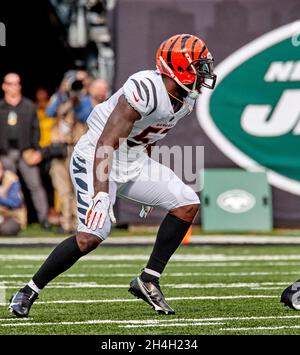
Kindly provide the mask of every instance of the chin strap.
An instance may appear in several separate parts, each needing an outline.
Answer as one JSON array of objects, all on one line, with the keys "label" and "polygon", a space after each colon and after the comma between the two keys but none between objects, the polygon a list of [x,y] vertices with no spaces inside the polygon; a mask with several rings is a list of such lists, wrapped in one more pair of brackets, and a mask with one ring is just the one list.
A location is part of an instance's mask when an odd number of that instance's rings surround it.
[{"label": "chin strap", "polygon": [[[197,79],[194,81],[192,90],[190,89],[185,85],[179,81],[179,80],[172,70],[166,63],[162,57],[161,55],[159,58],[163,66],[166,68],[170,75],[173,80],[182,88],[186,91],[188,92],[188,96],[192,99],[194,100],[198,98],[199,94],[199,93],[196,89],[196,85]],[[193,70],[195,75],[197,74],[196,70],[188,53],[184,53],[185,56],[191,65],[192,70]]]},{"label": "chin strap", "polygon": [[192,90],[188,93],[188,97],[194,100],[196,100],[199,96],[199,92],[196,90]]}]

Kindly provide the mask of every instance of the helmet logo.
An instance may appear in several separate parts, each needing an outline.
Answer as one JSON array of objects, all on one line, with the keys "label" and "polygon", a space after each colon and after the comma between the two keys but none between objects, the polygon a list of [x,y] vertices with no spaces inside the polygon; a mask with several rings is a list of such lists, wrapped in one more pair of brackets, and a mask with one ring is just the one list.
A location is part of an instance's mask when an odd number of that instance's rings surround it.
[{"label": "helmet logo", "polygon": [[138,102],[139,100],[140,99],[136,97],[133,91],[133,95],[135,102]]}]

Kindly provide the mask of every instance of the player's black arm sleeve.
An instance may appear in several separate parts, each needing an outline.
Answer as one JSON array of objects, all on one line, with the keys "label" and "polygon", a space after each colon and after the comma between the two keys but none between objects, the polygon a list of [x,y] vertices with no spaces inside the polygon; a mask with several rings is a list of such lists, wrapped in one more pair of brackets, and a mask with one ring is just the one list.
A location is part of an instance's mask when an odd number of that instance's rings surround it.
[{"label": "player's black arm sleeve", "polygon": [[117,149],[122,141],[127,138],[131,131],[136,120],[140,119],[139,113],[131,107],[123,95],[119,99],[117,104],[111,114],[97,143],[95,152],[93,173],[94,187],[94,196],[100,191],[108,192],[108,181],[113,158],[113,151]]}]

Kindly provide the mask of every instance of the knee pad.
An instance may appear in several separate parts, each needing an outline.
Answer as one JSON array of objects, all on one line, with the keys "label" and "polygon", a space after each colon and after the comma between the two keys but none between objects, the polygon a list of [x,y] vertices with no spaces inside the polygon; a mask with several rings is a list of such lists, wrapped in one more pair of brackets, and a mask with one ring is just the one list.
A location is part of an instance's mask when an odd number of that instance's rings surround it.
[{"label": "knee pad", "polygon": [[174,195],[175,199],[173,208],[191,204],[200,204],[200,200],[198,196],[192,188],[187,185],[183,183],[179,184],[176,180],[175,182],[171,181],[168,185],[169,191]]}]

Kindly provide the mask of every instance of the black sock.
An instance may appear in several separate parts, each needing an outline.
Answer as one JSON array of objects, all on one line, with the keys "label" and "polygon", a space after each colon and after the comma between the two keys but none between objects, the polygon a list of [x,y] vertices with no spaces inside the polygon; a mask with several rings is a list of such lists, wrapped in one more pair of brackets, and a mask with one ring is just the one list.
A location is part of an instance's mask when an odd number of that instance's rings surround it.
[{"label": "black sock", "polygon": [[[146,268],[161,274],[169,260],[181,243],[189,228],[191,224],[190,222],[187,222],[171,214],[167,214],[160,226],[152,253],[148,262]],[[145,271],[141,275],[142,280],[145,282],[153,281],[159,277],[156,275],[151,275]]]},{"label": "black sock", "polygon": [[39,289],[43,289],[50,281],[68,269],[81,257],[86,254],[81,252],[79,248],[76,240],[76,236],[71,236],[62,242],[58,245],[56,247],[48,257],[37,272],[32,279],[33,281]]}]

